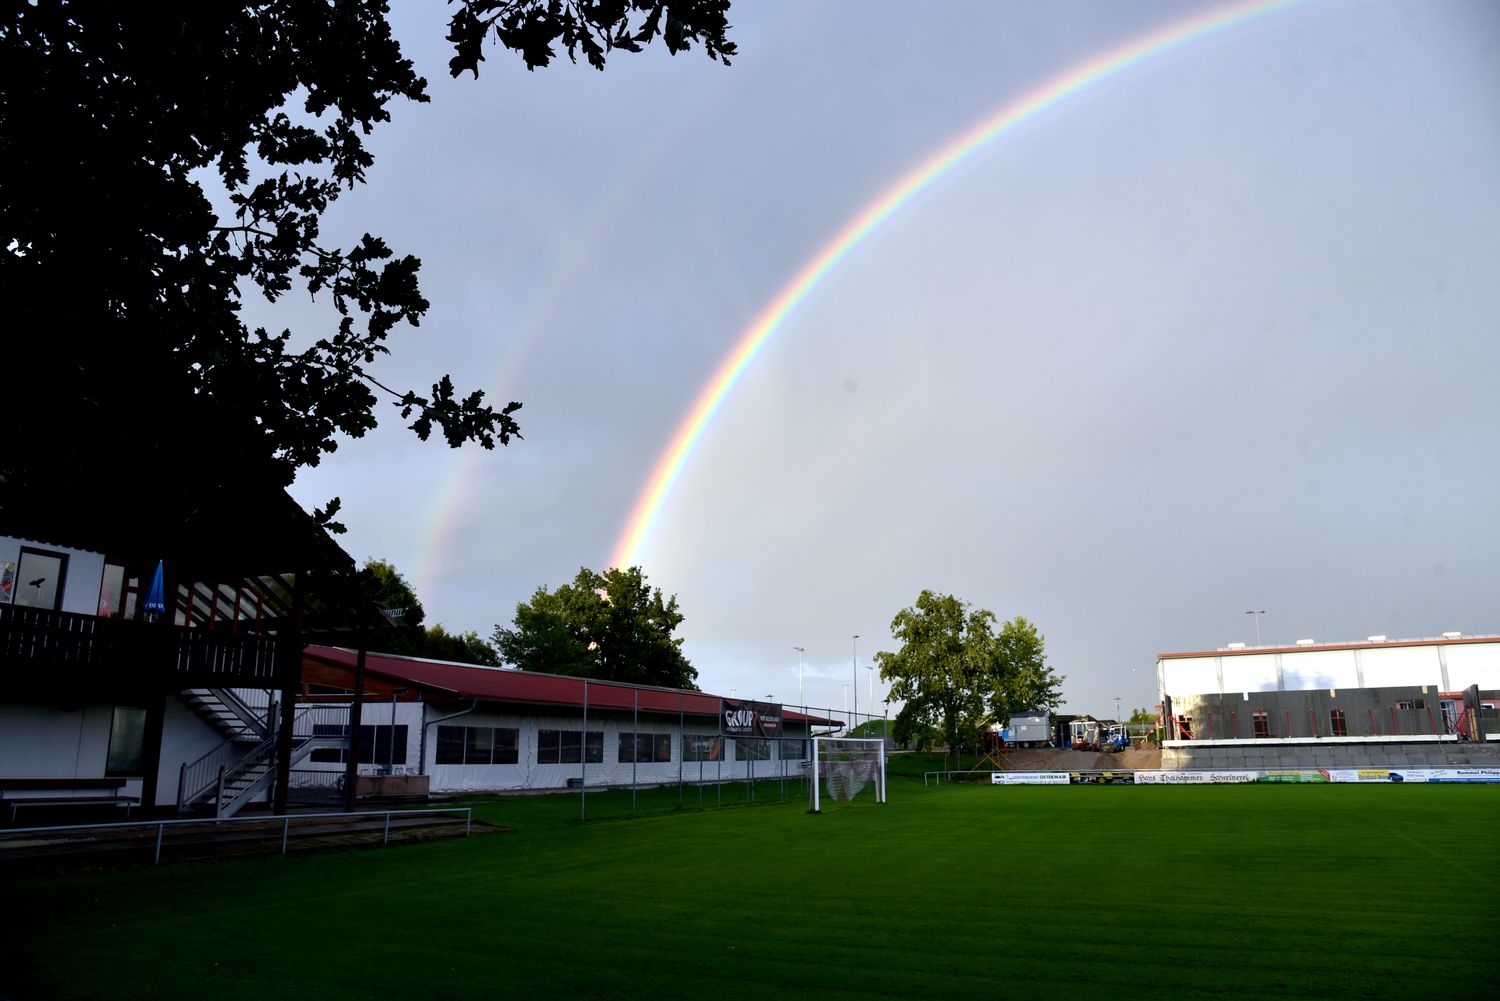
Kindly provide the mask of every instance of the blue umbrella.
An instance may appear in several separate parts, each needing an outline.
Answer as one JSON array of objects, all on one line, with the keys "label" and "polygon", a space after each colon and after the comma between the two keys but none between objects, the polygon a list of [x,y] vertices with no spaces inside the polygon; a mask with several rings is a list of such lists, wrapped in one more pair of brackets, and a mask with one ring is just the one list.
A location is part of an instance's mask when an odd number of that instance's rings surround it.
[{"label": "blue umbrella", "polygon": [[163,614],[166,609],[165,601],[164,574],[163,561],[159,561],[146,597],[145,608],[146,613]]}]

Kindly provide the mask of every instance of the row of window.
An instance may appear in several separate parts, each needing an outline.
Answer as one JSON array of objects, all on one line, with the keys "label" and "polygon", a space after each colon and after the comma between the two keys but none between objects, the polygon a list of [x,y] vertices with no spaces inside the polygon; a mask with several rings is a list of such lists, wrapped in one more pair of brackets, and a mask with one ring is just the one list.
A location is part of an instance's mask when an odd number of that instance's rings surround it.
[{"label": "row of window", "polygon": [[[517,764],[519,757],[519,728],[451,725],[438,725],[436,764]],[[543,764],[603,763],[604,735],[602,731],[548,730],[537,731],[537,762]],[[622,733],[618,734],[617,759],[620,763],[667,763],[672,761],[672,735],[667,733]],[[803,760],[806,755],[805,740],[739,739],[734,742],[737,760],[771,760],[771,743],[780,744],[780,760]],[[725,737],[683,735],[683,761],[724,761]]]},{"label": "row of window", "polygon": [[518,728],[439,725],[437,729],[437,744],[435,760],[437,764],[515,764],[518,760],[518,744],[519,732]]},{"label": "row of window", "polygon": [[[1265,738],[1275,736],[1272,732],[1270,719],[1267,710],[1257,710],[1252,712],[1253,731],[1256,738]],[[1332,708],[1329,713],[1330,735],[1337,737],[1348,736],[1348,723],[1345,711],[1339,708]],[[1179,725],[1184,735],[1192,739],[1192,716],[1180,716]],[[1424,708],[1424,704],[1420,699],[1413,703],[1400,703],[1397,708]]]},{"label": "row of window", "polygon": [[[392,726],[387,725],[361,725],[358,764],[403,765],[407,762],[408,727],[403,723],[395,727],[395,741],[392,747]],[[310,754],[310,761],[326,763],[347,763],[349,750],[345,747],[314,748]],[[347,738],[350,731],[348,725],[332,724],[314,724],[313,737]]]}]

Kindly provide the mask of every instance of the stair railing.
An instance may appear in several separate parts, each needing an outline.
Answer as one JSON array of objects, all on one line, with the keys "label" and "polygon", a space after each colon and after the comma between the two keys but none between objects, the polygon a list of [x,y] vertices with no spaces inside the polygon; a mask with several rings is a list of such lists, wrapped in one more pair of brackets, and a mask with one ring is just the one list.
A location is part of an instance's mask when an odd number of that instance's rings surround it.
[{"label": "stair railing", "polygon": [[[179,775],[178,808],[181,812],[219,787],[221,770],[225,781],[232,784],[237,776],[268,761],[274,761],[277,734],[274,728],[264,739],[248,750],[231,738],[193,762],[182,764]],[[302,707],[294,717],[292,733],[293,741],[292,764],[302,760],[317,747],[348,746],[350,709],[346,706],[316,704]],[[245,799],[241,793],[230,800]],[[222,801],[221,792],[215,799]]]}]

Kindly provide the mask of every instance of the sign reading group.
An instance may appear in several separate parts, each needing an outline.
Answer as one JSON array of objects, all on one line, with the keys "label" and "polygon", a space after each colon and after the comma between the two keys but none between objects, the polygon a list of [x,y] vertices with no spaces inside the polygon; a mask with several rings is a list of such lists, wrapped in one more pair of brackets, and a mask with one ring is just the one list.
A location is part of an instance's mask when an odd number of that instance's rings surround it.
[{"label": "sign reading group", "polygon": [[739,701],[724,699],[722,703],[721,720],[721,731],[724,735],[778,738],[782,733],[782,708],[777,704],[748,701]]}]

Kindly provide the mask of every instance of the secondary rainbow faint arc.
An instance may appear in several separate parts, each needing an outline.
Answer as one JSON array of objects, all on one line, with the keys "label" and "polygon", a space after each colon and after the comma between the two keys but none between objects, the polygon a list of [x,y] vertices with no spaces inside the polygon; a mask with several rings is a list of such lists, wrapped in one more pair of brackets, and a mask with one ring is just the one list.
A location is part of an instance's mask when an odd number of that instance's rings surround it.
[{"label": "secondary rainbow faint arc", "polygon": [[752,322],[703,389],[656,464],[618,540],[610,566],[634,566],[676,482],[711,421],[750,364],[796,307],[866,238],[915,197],[983,147],[1062,102],[1155,57],[1261,17],[1306,2],[1302,0],[1251,0],[1217,7],[1171,23],[1098,54],[1052,78],[1000,108],[926,158],[854,216],[798,272]]}]

